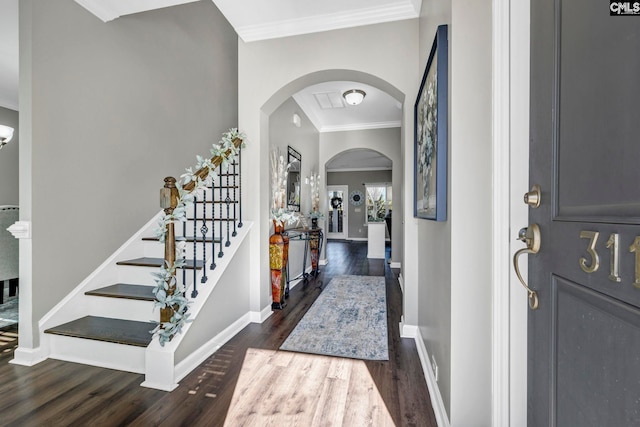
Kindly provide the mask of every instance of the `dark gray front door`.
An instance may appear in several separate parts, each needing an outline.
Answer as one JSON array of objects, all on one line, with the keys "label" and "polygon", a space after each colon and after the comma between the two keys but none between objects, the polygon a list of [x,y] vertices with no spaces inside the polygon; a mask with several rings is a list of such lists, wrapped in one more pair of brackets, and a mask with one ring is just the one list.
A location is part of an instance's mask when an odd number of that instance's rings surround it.
[{"label": "dark gray front door", "polygon": [[531,0],[531,97],[530,184],[540,184],[542,191],[541,206],[530,210],[530,222],[540,224],[541,246],[538,254],[529,256],[529,285],[539,294],[539,308],[529,311],[528,349],[528,426],[640,426],[640,16],[610,16],[607,0]]}]

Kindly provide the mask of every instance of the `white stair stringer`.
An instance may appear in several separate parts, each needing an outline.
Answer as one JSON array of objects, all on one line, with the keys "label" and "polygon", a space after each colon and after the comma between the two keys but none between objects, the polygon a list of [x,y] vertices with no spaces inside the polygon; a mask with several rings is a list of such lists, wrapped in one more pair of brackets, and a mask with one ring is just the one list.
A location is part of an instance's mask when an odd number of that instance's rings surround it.
[{"label": "white stair stringer", "polygon": [[[251,322],[252,316],[249,306],[248,277],[243,280],[241,271],[247,273],[249,241],[247,237],[252,226],[252,222],[244,222],[243,227],[237,229],[237,235],[231,239],[231,245],[225,248],[224,256],[216,259],[216,269],[207,271],[208,280],[205,284],[200,283],[202,272],[198,274],[197,281],[198,297],[192,300],[189,309],[193,322],[186,324],[181,333],[163,346],[155,338],[146,349],[146,361],[145,380],[141,386],[167,391],[171,391],[178,386],[178,382],[182,379],[236,334]],[[218,321],[215,326],[205,319],[209,332],[208,336],[199,337],[197,349],[188,352],[188,356],[178,360],[176,355],[183,345],[191,329],[198,326],[198,321],[202,319],[201,312],[222,287],[232,287],[238,291],[238,299],[247,301],[236,301],[236,308],[227,313],[226,319]],[[242,298],[240,288],[246,287],[246,297]],[[227,301],[212,301],[221,305],[229,305]],[[209,258],[205,267],[208,269],[211,261]],[[234,273],[225,275],[229,268]],[[187,289],[187,297],[192,290]],[[240,250],[242,254],[236,254]]]}]

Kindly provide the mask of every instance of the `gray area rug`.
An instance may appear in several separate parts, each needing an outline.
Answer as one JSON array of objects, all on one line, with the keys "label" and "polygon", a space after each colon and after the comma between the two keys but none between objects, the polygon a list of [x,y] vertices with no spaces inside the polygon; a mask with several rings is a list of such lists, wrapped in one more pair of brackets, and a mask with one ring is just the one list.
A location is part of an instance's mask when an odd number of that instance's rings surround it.
[{"label": "gray area rug", "polygon": [[388,344],[385,278],[381,276],[362,276],[344,275],[332,279],[279,349],[285,350],[367,360],[388,360]]},{"label": "gray area rug", "polygon": [[0,305],[0,328],[17,323],[18,323],[18,296],[9,297],[8,292],[9,285],[6,282],[5,285],[4,303]]}]

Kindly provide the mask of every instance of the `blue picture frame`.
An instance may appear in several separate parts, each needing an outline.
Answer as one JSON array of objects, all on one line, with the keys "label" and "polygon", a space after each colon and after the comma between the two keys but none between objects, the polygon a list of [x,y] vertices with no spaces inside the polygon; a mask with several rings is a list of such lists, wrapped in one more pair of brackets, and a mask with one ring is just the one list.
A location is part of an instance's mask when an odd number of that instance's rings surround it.
[{"label": "blue picture frame", "polygon": [[447,133],[448,123],[448,29],[447,25],[442,25],[437,28],[436,35],[432,46],[414,107],[414,217],[438,221],[447,221],[447,153],[448,137]]}]

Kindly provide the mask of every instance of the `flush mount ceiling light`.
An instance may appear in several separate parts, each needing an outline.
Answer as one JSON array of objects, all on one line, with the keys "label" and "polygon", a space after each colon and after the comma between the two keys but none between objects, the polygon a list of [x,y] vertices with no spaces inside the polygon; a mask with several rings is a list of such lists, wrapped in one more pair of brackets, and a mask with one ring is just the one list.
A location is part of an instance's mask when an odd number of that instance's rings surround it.
[{"label": "flush mount ceiling light", "polygon": [[361,103],[366,95],[366,93],[362,90],[356,89],[352,89],[343,93],[343,96],[348,105],[357,105]]},{"label": "flush mount ceiling light", "polygon": [[0,125],[0,149],[9,142],[12,138],[14,133],[14,129],[13,128],[8,126]]}]

